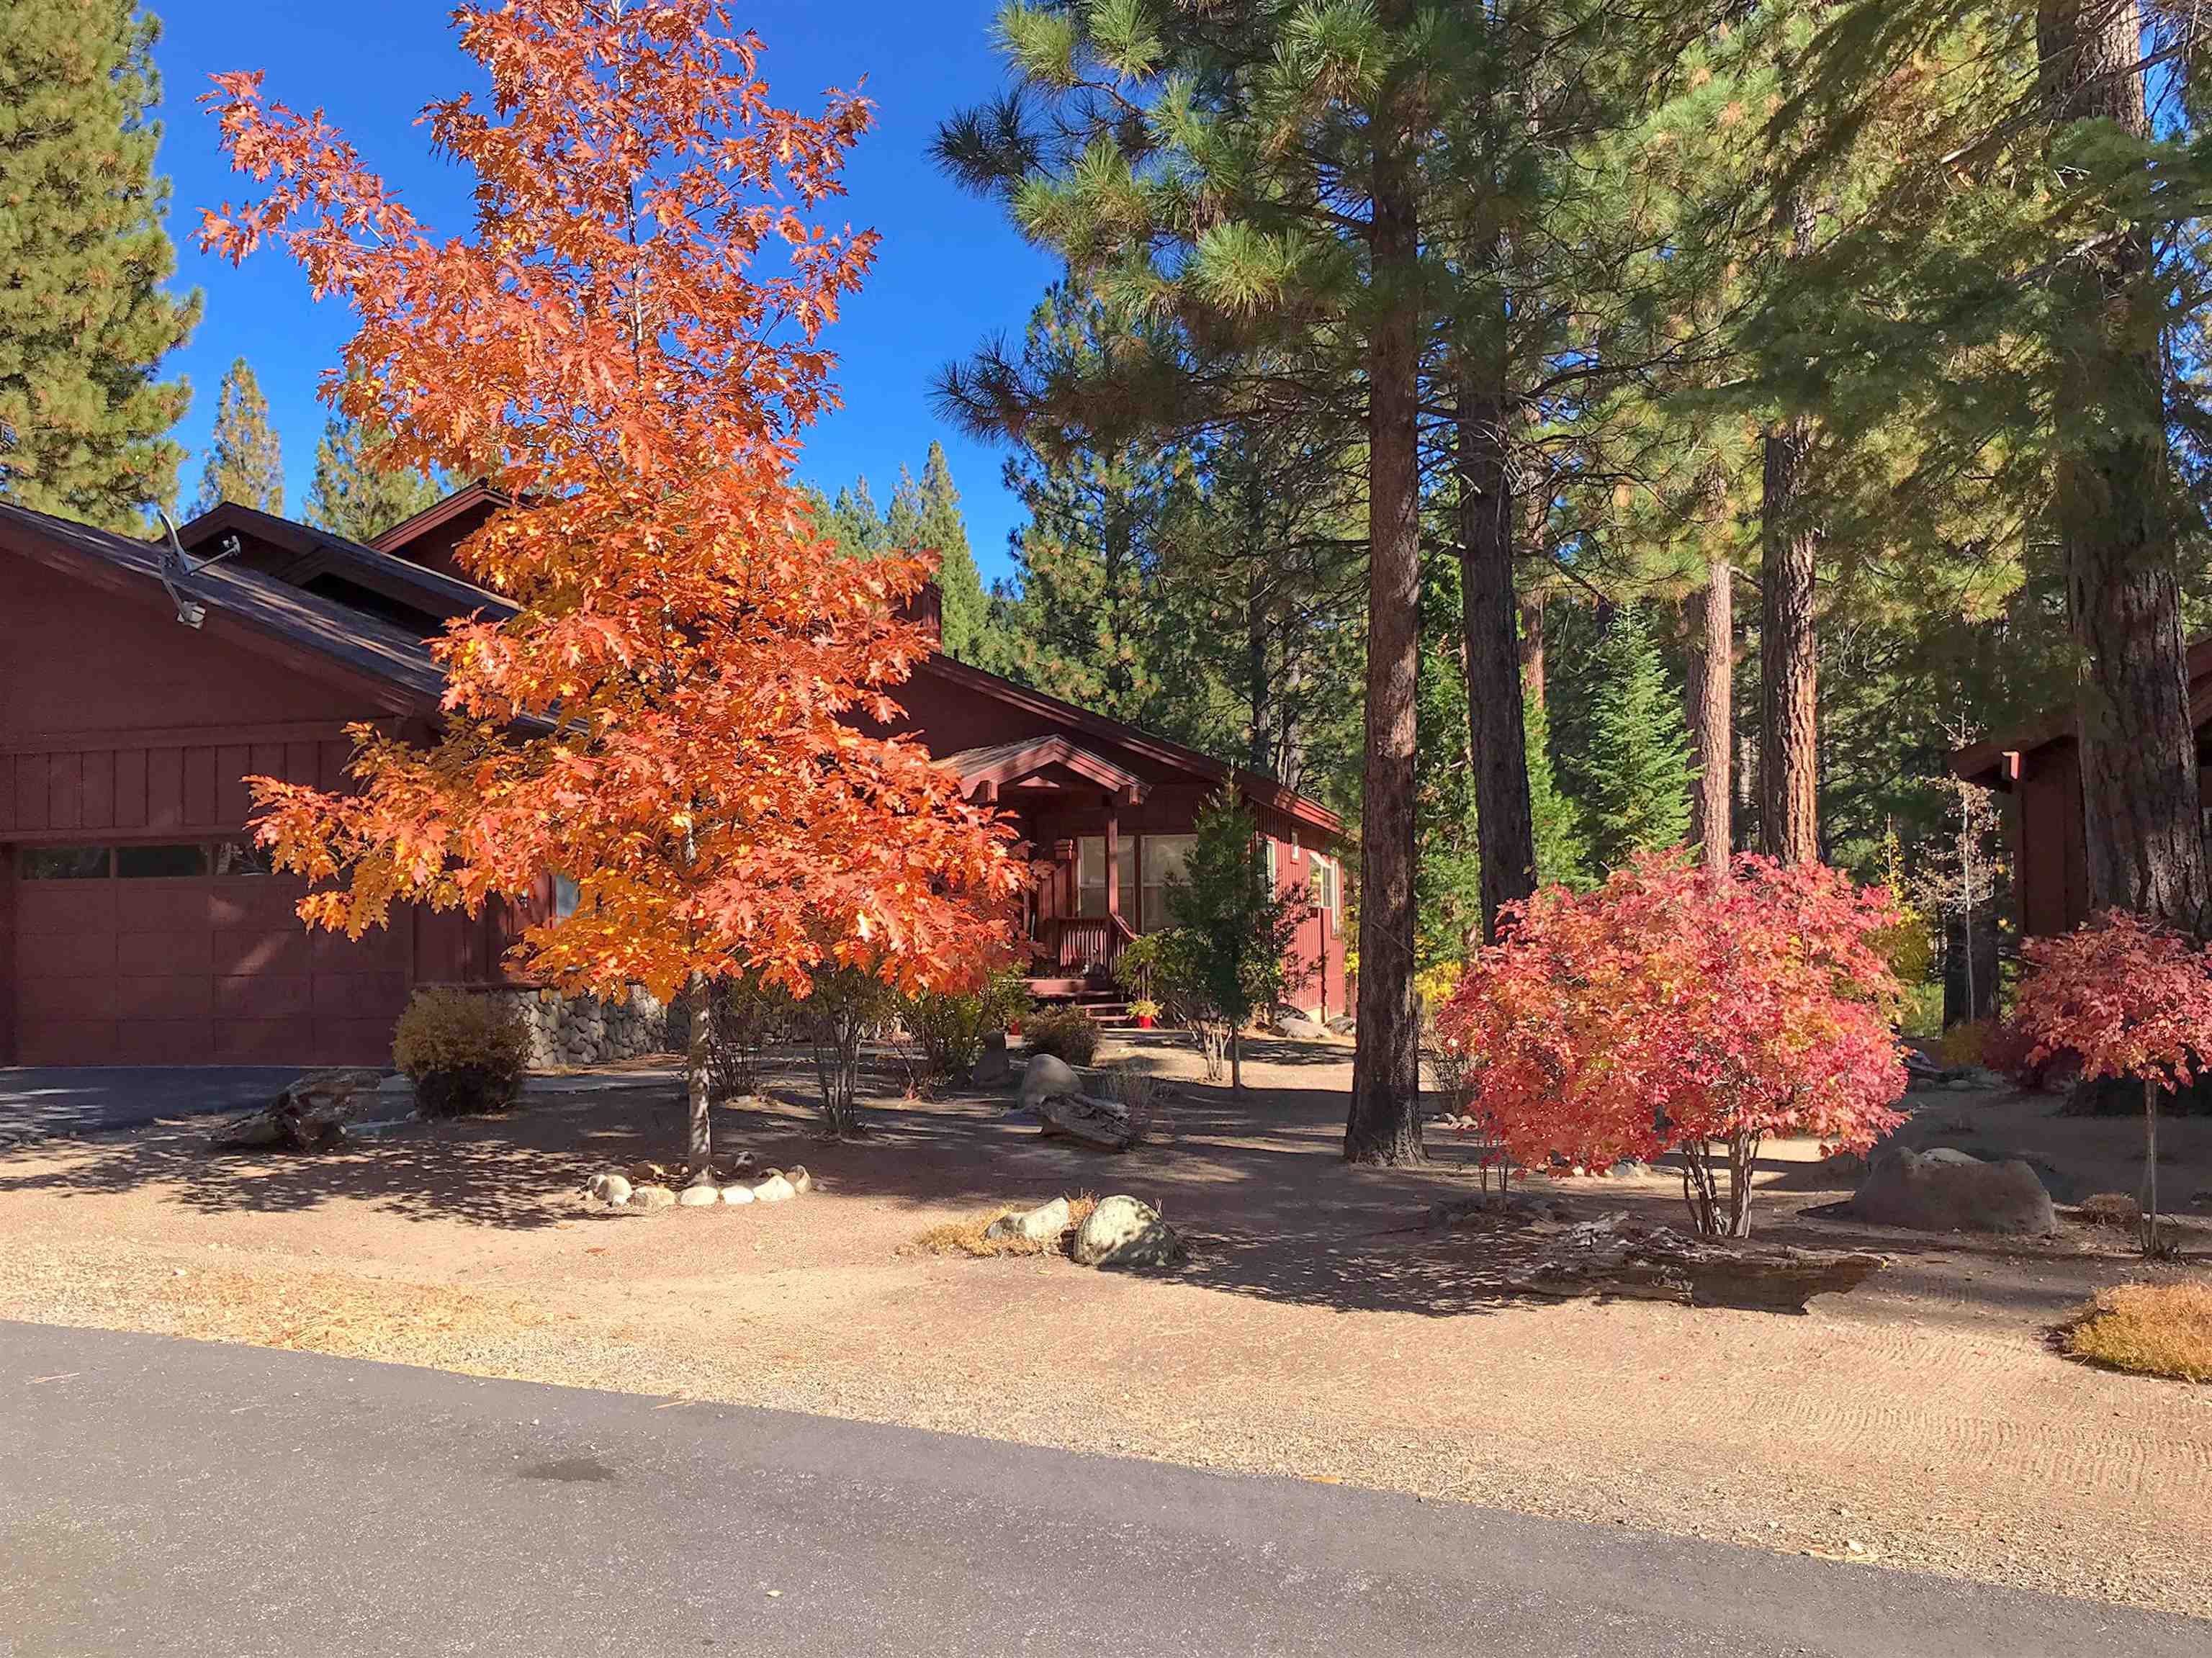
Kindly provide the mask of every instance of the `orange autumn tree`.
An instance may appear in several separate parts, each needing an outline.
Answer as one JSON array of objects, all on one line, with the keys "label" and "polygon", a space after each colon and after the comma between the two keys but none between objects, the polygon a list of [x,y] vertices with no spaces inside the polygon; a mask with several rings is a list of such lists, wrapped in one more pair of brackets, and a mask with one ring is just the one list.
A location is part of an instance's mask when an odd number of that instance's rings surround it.
[{"label": "orange autumn tree", "polygon": [[555,871],[577,884],[574,913],[528,926],[515,962],[568,992],[690,994],[690,1158],[710,1161],[703,1011],[711,981],[753,975],[805,998],[818,976],[858,970],[908,991],[964,987],[1005,957],[1009,902],[1023,878],[1006,834],[910,741],[866,734],[896,719],[895,689],[927,643],[897,609],[931,574],[927,556],[846,558],[820,536],[791,479],[800,434],[836,400],[820,336],[872,262],[873,234],[830,233],[810,216],[839,194],[844,155],[872,120],[864,100],[833,92],[817,117],[778,107],[758,73],[762,44],[709,0],[520,0],[455,12],[461,46],[489,77],[489,93],[432,104],[422,116],[436,149],[476,174],[474,225],[442,239],[421,222],[322,117],[268,100],[257,74],[220,75],[210,96],[233,167],[264,185],[258,199],[208,214],[201,240],[235,261],[273,240],[301,263],[317,295],[343,297],[360,323],[322,397],[384,439],[379,465],[488,479],[510,502],[458,550],[470,572],[520,607],[513,618],[457,621],[434,646],[447,673],[442,728],[426,747],[357,727],[349,793],[254,780],[260,835],[284,865],[319,882],[301,911],[309,924],[360,935],[404,902],[467,910],[530,894]]}]

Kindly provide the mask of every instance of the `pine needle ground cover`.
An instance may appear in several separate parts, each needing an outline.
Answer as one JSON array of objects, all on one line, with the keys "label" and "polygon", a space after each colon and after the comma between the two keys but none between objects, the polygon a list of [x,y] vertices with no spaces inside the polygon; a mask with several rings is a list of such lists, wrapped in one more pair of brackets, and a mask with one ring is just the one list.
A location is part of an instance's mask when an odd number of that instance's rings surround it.
[{"label": "pine needle ground cover", "polygon": [[2104,1291],[2060,1333],[2061,1347],[2071,1357],[2129,1372],[2195,1382],[2212,1382],[2212,1284],[2192,1282],[2124,1284]]}]

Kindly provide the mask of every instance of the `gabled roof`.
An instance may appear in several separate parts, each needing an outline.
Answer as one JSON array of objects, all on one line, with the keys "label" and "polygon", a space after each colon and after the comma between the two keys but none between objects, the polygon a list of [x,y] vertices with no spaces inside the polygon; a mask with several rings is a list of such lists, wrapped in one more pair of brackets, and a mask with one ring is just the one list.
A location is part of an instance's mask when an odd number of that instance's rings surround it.
[{"label": "gabled roof", "polygon": [[237,503],[223,501],[178,530],[179,541],[187,550],[198,550],[226,532],[237,532],[295,553],[302,562],[301,568],[284,573],[292,584],[302,586],[318,572],[308,566],[327,568],[394,598],[413,598],[422,609],[442,618],[480,610],[511,615],[514,607],[501,598],[471,583],[383,550]]},{"label": "gabled roof", "polygon": [[[219,634],[234,627],[252,638],[275,643],[294,655],[347,671],[349,677],[390,688],[386,701],[398,709],[428,711],[438,707],[445,688],[445,673],[421,640],[406,631],[257,571],[225,561],[190,574],[167,571],[179,594],[206,607],[206,628]],[[0,501],[0,549],[137,597],[167,601],[162,584],[169,551],[164,547]]]},{"label": "gabled roof", "polygon": [[1343,818],[1318,803],[1260,774],[1229,765],[1180,744],[1141,731],[938,653],[916,665],[915,677],[933,676],[1056,722],[1081,734],[1216,783],[1231,782],[1249,799],[1338,838],[1345,832]]},{"label": "gabled roof", "polygon": [[378,551],[395,556],[408,544],[470,512],[481,508],[489,510],[509,504],[508,495],[478,479],[458,488],[437,501],[374,537],[371,545]]},{"label": "gabled roof", "polygon": [[1064,735],[1052,734],[961,750],[940,757],[935,764],[958,775],[964,793],[973,796],[980,790],[987,800],[1055,768],[1067,771],[1098,786],[1120,794],[1132,805],[1141,802],[1148,786],[1143,779],[1100,756],[1079,747]]},{"label": "gabled roof", "polygon": [[[1948,763],[1954,776],[2001,790],[2008,789],[2019,774],[2015,761],[2051,744],[2075,740],[2078,734],[2076,710],[2071,704],[2044,710],[2031,721],[2010,732],[1986,738],[1953,752]],[[2201,743],[2212,720],[2212,636],[2206,636],[2187,647],[2185,664],[2192,726]]]}]

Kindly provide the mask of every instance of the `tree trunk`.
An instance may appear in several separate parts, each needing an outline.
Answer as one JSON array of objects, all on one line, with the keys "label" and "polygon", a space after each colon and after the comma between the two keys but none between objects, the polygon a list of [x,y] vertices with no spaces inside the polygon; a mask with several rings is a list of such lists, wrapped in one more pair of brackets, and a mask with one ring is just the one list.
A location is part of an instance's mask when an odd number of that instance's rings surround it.
[{"label": "tree trunk", "polygon": [[1370,224],[1371,278],[1379,307],[1366,346],[1369,407],[1369,623],[1358,931],[1359,965],[1357,1040],[1345,1143],[1347,1161],[1380,1165],[1423,1163],[1419,1100],[1419,1030],[1414,986],[1416,687],[1419,659],[1419,510],[1418,401],[1421,326],[1417,278],[1419,231],[1408,88],[1401,79],[1377,115]]},{"label": "tree trunk", "polygon": [[1818,807],[1817,647],[1814,611],[1818,534],[1805,520],[1804,470],[1812,443],[1812,423],[1804,416],[1791,416],[1771,426],[1765,437],[1762,501],[1761,728],[1760,762],[1762,848],[1784,864],[1819,861]]},{"label": "tree trunk", "polygon": [[2146,1079],[2143,1085],[2146,1121],[2146,1146],[2145,1168],[2141,1196],[2142,1216],[2141,1239],[2144,1254],[2154,1255],[2158,1252],[2157,1204],[2158,1108],[2158,1084]]},{"label": "tree trunk", "polygon": [[[2212,922],[2179,587],[2159,337],[2164,290],[2148,276],[2154,261],[2149,231],[2138,227],[2110,235],[2091,253],[2064,264],[2071,287],[2057,309],[2062,321],[2083,322],[2087,337],[2063,342],[2056,423],[2062,440],[2056,472],[2055,501],[2073,638],[2081,667],[2077,701],[2088,899],[2092,910],[2121,907],[2200,934]],[[2040,86],[2053,124],[2103,118],[2140,138],[2150,132],[2141,70],[2141,12],[2134,0],[2044,0],[2037,21]]]},{"label": "tree trunk", "polygon": [[713,1162],[708,1065],[711,1010],[708,981],[705,975],[694,973],[690,981],[685,1067],[688,1097],[688,1168],[694,1173],[708,1166]]},{"label": "tree trunk", "polygon": [[1232,1028],[1229,1040],[1229,1051],[1232,1092],[1241,1093],[1243,1090],[1241,1070],[1241,1030]]},{"label": "tree trunk", "polygon": [[1520,634],[1520,659],[1523,687],[1528,701],[1540,709],[1547,705],[1547,664],[1544,600],[1540,594],[1522,597],[1519,604]]},{"label": "tree trunk", "polygon": [[1689,604],[1690,640],[1687,708],[1698,775],[1692,785],[1691,837],[1702,849],[1706,868],[1717,874],[1727,873],[1732,850],[1733,666],[1733,569],[1725,559],[1710,562],[1706,584],[1692,594]]},{"label": "tree trunk", "polygon": [[1515,517],[1502,356],[1493,352],[1478,363],[1462,353],[1458,390],[1458,514],[1462,544],[1464,653],[1480,864],[1480,901],[1484,942],[1495,943],[1499,909],[1533,894],[1536,884],[1534,834],[1528,780],[1513,562]]}]

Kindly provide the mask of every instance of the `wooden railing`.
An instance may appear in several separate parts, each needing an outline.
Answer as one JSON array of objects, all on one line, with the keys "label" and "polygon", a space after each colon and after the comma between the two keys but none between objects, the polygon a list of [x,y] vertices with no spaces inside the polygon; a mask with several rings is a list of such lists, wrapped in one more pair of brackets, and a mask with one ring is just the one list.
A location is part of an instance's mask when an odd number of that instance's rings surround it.
[{"label": "wooden railing", "polygon": [[1078,971],[1092,966],[1109,969],[1135,934],[1120,916],[1048,918],[1040,923],[1042,939],[1048,958],[1063,970]]}]

